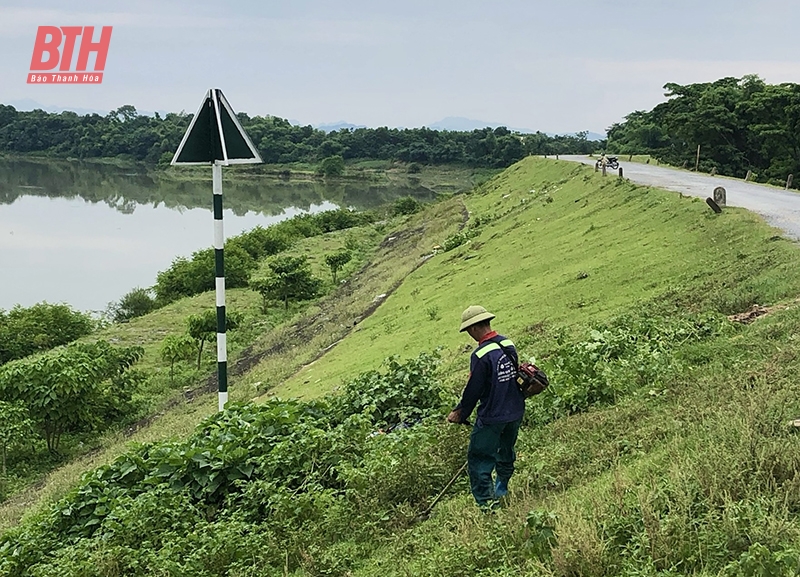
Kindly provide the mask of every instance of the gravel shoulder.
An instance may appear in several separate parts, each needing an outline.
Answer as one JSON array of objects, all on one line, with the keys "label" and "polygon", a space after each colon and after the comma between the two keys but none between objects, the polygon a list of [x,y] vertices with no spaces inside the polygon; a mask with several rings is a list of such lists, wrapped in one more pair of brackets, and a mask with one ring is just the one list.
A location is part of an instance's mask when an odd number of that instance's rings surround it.
[{"label": "gravel shoulder", "polygon": [[[770,224],[784,231],[788,237],[796,241],[800,241],[800,194],[783,190],[773,187],[730,178],[716,177],[671,168],[631,162],[620,162],[625,177],[636,183],[657,187],[689,195],[703,198],[712,197],[714,188],[720,186],[726,188],[727,205],[745,208],[762,216]],[[594,165],[596,159],[582,156],[561,156],[560,159]]]}]

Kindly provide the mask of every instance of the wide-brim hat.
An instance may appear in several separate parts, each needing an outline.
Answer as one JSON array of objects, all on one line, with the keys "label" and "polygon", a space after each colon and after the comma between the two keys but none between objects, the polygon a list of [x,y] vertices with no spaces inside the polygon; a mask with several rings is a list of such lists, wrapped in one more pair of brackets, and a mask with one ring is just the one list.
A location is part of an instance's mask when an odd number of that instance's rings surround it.
[{"label": "wide-brim hat", "polygon": [[464,310],[461,316],[462,323],[459,332],[462,332],[471,326],[480,322],[494,319],[495,315],[487,311],[483,306],[473,305]]}]

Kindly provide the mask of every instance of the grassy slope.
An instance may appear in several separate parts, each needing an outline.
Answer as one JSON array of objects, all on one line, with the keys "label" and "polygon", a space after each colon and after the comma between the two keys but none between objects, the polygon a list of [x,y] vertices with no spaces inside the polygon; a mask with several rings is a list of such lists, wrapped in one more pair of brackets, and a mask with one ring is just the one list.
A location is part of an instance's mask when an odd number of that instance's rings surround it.
[{"label": "grassy slope", "polygon": [[[654,575],[671,567],[703,567],[703,557],[722,551],[737,551],[765,545],[764,567],[781,555],[773,552],[800,544],[800,526],[796,520],[800,451],[796,450],[787,420],[800,414],[795,376],[800,368],[796,335],[800,333],[800,310],[789,306],[737,333],[685,351],[687,367],[672,385],[635,395],[614,406],[559,420],[548,427],[521,432],[519,469],[508,505],[498,517],[488,522],[474,510],[463,479],[460,494],[441,504],[434,519],[391,539],[356,572],[360,575],[461,575],[483,569],[487,574],[630,575]],[[450,383],[458,383],[466,372],[468,343],[456,330],[459,312],[465,305],[479,301],[498,314],[496,326],[522,343],[525,353],[536,353],[537,321],[579,332],[594,320],[607,318],[643,303],[654,309],[738,312],[756,302],[769,305],[800,294],[800,253],[754,215],[734,208],[715,218],[700,201],[593,175],[590,168],[531,159],[520,163],[466,200],[473,217],[507,213],[487,226],[472,244],[439,256],[411,276],[380,310],[340,346],[274,392],[315,396],[330,390],[342,379],[372,367],[388,354],[408,356],[440,344],[450,349]],[[531,552],[531,510],[553,514],[559,540],[545,564]],[[612,555],[614,530],[630,541],[630,565],[622,567]]]},{"label": "grassy slope", "polygon": [[[541,322],[559,326],[584,325],[591,321],[606,318],[663,293],[694,291],[690,298],[698,308],[708,300],[727,313],[755,302],[772,302],[784,296],[800,292],[800,282],[795,276],[791,286],[775,285],[774,279],[791,273],[789,265],[766,269],[764,258],[782,260],[795,251],[784,242],[768,243],[774,232],[745,210],[729,209],[718,219],[697,199],[681,198],[677,195],[594,174],[591,168],[531,158],[516,165],[465,199],[472,218],[492,219],[470,243],[437,256],[410,276],[399,290],[342,344],[276,390],[277,394],[311,396],[328,392],[344,379],[375,366],[392,353],[409,357],[441,345],[455,352],[469,341],[457,331],[461,311],[470,304],[480,303],[498,315],[496,327],[510,335],[522,335],[527,327]],[[761,274],[734,291],[716,295],[702,291],[710,283],[724,283],[757,270]],[[308,380],[317,387],[300,387]],[[534,345],[525,354],[538,354]]]},{"label": "grassy slope", "polygon": [[[681,351],[687,367],[669,386],[627,397],[616,405],[565,418],[543,428],[522,430],[518,471],[507,506],[497,517],[486,519],[475,513],[462,480],[458,494],[442,503],[431,520],[380,542],[355,573],[362,575],[558,574],[563,575],[623,574],[609,553],[616,545],[614,535],[631,545],[625,574],[651,575],[696,557],[718,550],[747,548],[750,542],[766,543],[773,551],[800,542],[800,526],[796,523],[799,455],[785,422],[800,411],[794,376],[800,368],[800,309],[789,306],[739,332]],[[473,220],[488,220],[469,244],[436,256],[410,274],[378,310],[323,356],[269,393],[312,397],[331,391],[341,380],[377,366],[389,353],[410,356],[438,345],[445,346],[451,384],[459,383],[466,371],[468,340],[457,332],[458,315],[466,305],[479,302],[498,314],[496,326],[516,340],[526,354],[541,354],[537,336],[556,327],[580,335],[589,324],[643,304],[662,312],[679,309],[739,312],[754,303],[772,304],[800,294],[800,252],[754,216],[734,208],[716,217],[699,201],[595,175],[591,169],[564,162],[526,159],[465,198]],[[374,277],[362,274],[352,303],[363,306],[419,263],[419,257],[456,230],[460,218],[457,203],[450,201],[408,224],[414,234],[398,235],[402,250],[392,252],[386,242],[376,263],[383,271]],[[250,390],[241,383],[276,383],[348,330],[341,322],[328,324],[311,345],[291,349],[289,368],[275,358],[266,358],[239,382],[241,395]],[[550,559],[538,560],[529,550],[536,536],[527,514],[536,508],[556,515],[558,540]],[[342,320],[348,313],[333,300],[309,312],[307,327],[327,316]],[[259,346],[268,349],[279,335],[266,335]]]}]

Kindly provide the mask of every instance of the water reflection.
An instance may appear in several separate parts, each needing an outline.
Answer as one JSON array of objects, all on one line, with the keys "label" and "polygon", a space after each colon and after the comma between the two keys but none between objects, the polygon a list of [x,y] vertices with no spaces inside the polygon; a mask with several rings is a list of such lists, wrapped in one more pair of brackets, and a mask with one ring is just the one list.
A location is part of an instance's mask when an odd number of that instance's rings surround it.
[{"label": "water reflection", "polygon": [[[66,302],[82,310],[100,310],[136,286],[153,286],[157,272],[168,267],[174,258],[212,245],[211,180],[176,181],[111,165],[0,159],[0,249],[3,281],[0,285],[0,308],[7,309],[18,303],[27,306],[39,301]],[[258,225],[266,226],[303,212],[317,212],[342,206],[366,209],[388,202],[408,193],[423,200],[432,196],[425,188],[409,186],[385,186],[367,183],[298,182],[249,178],[225,181],[225,236],[231,236]]]},{"label": "water reflection", "polygon": [[[124,214],[130,214],[140,205],[163,206],[169,208],[209,208],[211,204],[211,177],[209,168],[207,178],[184,180],[145,171],[134,172],[130,169],[99,163],[33,161],[21,159],[0,159],[0,204],[9,204],[23,196],[41,196],[67,198],[79,197],[92,203],[101,202]],[[402,196],[410,195],[421,200],[431,200],[435,194],[412,180],[399,184],[373,183],[365,180],[328,182],[285,179],[235,174],[236,168],[227,169],[224,184],[225,207],[241,217],[251,211],[274,216],[289,206],[304,210],[327,201],[341,207],[352,207],[358,210],[374,208]],[[203,172],[191,172],[195,177]]]}]

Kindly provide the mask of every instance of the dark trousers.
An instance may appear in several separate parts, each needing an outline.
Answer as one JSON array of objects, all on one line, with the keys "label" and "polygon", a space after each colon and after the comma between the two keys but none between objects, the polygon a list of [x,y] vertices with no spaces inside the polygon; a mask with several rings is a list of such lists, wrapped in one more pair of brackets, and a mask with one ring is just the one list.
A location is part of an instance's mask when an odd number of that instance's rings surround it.
[{"label": "dark trousers", "polygon": [[522,419],[508,423],[484,424],[477,420],[472,430],[468,452],[468,469],[472,493],[479,506],[485,506],[495,499],[494,483],[492,477],[492,472],[496,470],[497,480],[507,482],[513,474],[516,455],[514,448]]}]

